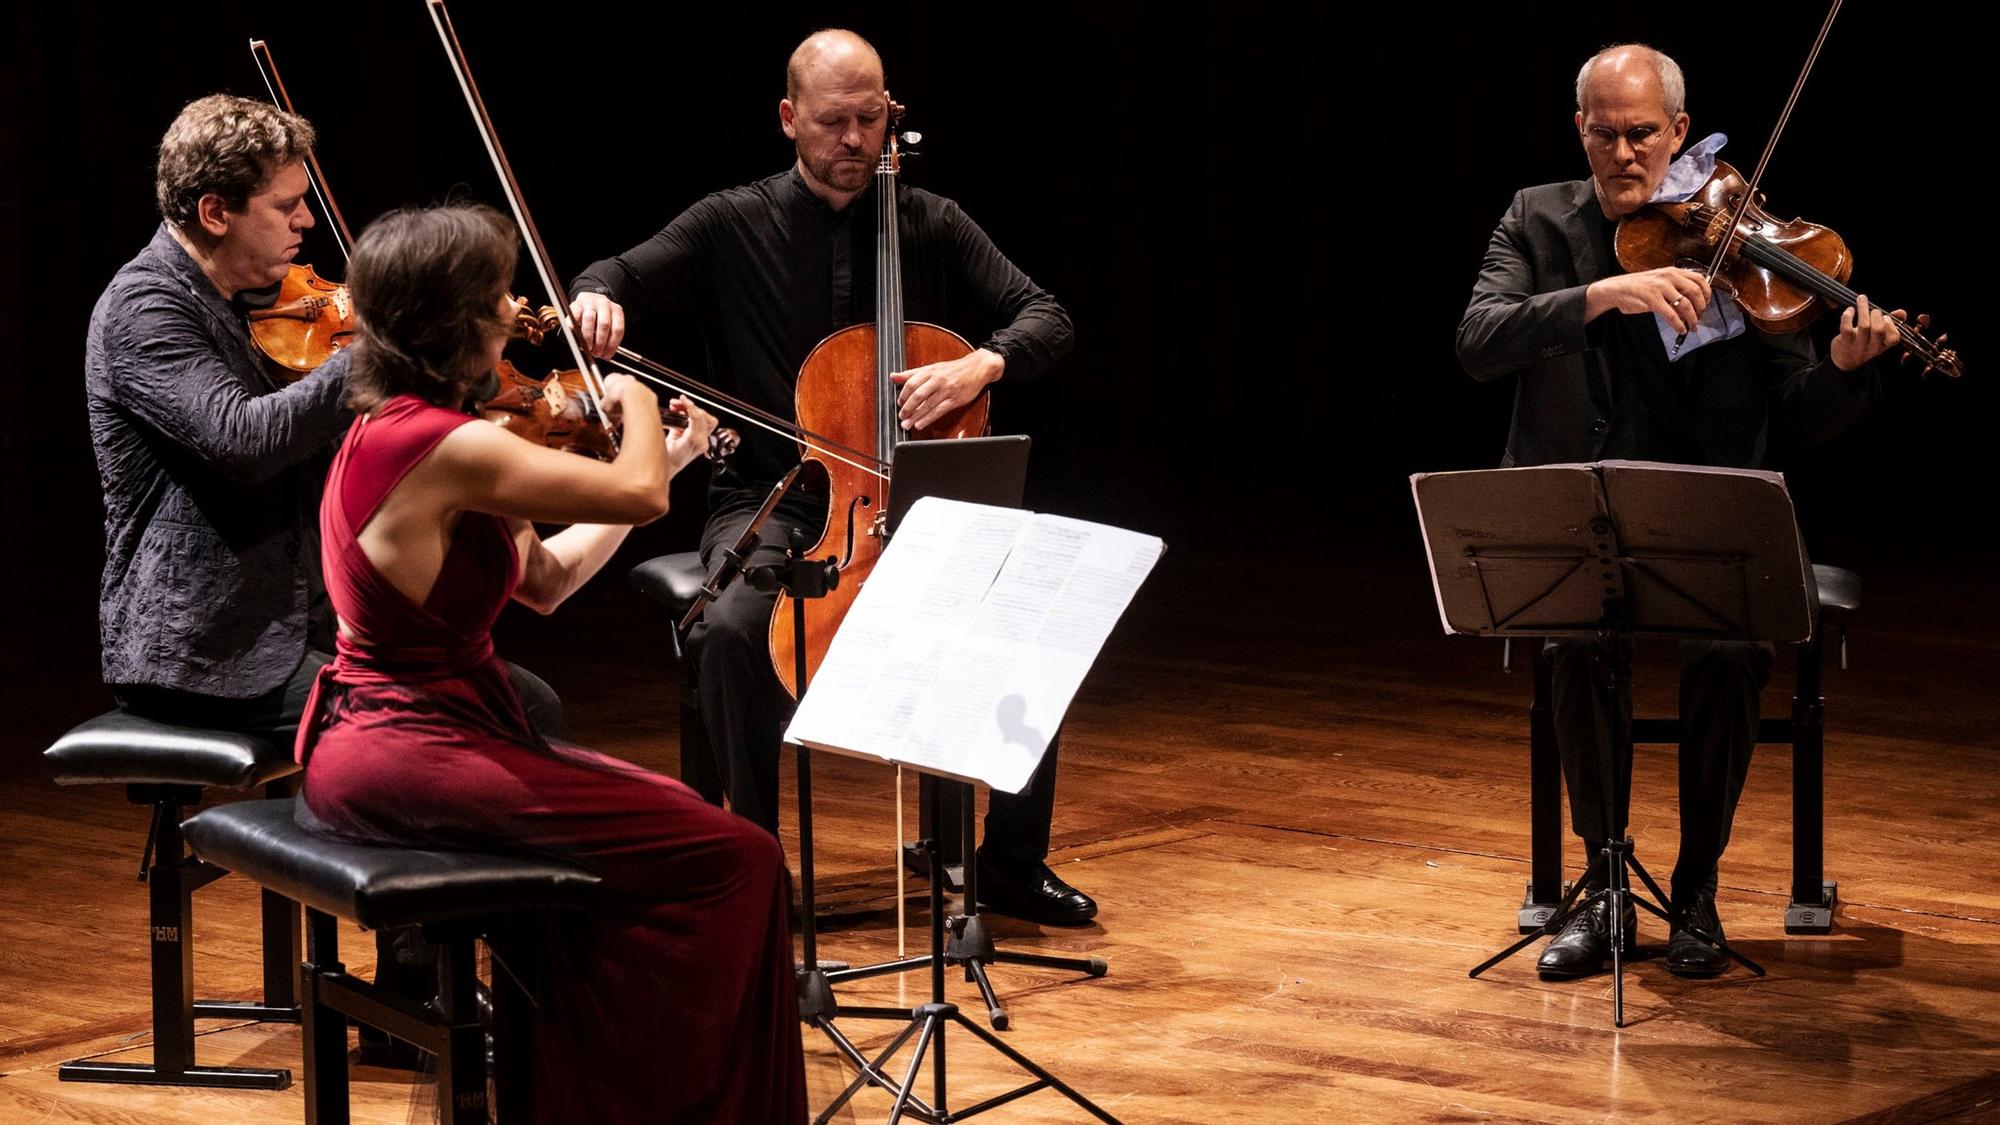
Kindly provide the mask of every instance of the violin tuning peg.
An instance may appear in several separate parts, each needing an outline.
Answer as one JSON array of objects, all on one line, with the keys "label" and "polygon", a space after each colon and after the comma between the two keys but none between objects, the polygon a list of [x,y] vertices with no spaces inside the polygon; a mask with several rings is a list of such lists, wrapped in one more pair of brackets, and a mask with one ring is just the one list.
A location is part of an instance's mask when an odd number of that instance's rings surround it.
[{"label": "violin tuning peg", "polygon": [[1933,320],[1928,313],[1920,313],[1915,318],[1915,324],[1920,332],[1927,330]]}]

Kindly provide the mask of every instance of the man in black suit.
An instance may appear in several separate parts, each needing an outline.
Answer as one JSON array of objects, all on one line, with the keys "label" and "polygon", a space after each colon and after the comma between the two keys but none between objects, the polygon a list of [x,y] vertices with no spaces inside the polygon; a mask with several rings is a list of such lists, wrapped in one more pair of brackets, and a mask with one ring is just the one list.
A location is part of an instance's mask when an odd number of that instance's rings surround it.
[{"label": "man in black suit", "polygon": [[[1852,424],[1880,393],[1871,360],[1897,342],[1895,324],[1863,296],[1843,314],[1828,357],[1820,360],[1806,334],[1763,335],[1753,330],[1668,357],[1666,335],[1691,331],[1714,297],[1703,273],[1676,267],[1623,273],[1611,250],[1617,221],[1652,202],[1688,135],[1684,79],[1674,61],[1651,48],[1634,44],[1608,48],[1586,62],[1578,73],[1576,127],[1591,168],[1591,178],[1519,191],[1493,235],[1456,339],[1460,361],[1481,382],[1519,372],[1504,466],[1621,458],[1740,467],[1760,465],[1775,423],[1798,442],[1822,441]],[[1714,903],[1717,865],[1726,843],[1759,725],[1759,697],[1773,658],[1770,646],[1727,642],[1683,643],[1680,708],[1684,731],[1678,760],[1682,839],[1672,881],[1673,931],[1666,964],[1677,975],[1707,978],[1725,970],[1728,959],[1685,927],[1722,934]],[[1625,831],[1626,807],[1604,824],[1601,747],[1610,739],[1625,746],[1619,792],[1630,793],[1629,712],[1604,685],[1616,653],[1593,641],[1549,641],[1556,736],[1570,798],[1573,826],[1591,856]],[[1610,952],[1608,907],[1574,913],[1538,961],[1542,977],[1564,980],[1597,972]],[[1628,904],[1624,932],[1630,940],[1636,923]]]}]

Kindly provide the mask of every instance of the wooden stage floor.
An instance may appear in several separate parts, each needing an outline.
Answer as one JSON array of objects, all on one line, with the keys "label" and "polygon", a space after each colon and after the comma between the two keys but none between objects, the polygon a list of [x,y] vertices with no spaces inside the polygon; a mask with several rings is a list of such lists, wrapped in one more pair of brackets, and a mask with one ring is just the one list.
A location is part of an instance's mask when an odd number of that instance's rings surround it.
[{"label": "wooden stage floor", "polygon": [[[1849,671],[1828,672],[1827,868],[1844,901],[1832,936],[1788,938],[1781,927],[1789,860],[1788,748],[1760,747],[1722,874],[1721,911],[1731,939],[1770,973],[1681,982],[1650,959],[1627,972],[1628,1028],[1610,1028],[1609,978],[1543,984],[1527,952],[1475,982],[1465,970],[1507,941],[1527,870],[1526,681],[1500,672],[1497,644],[1440,636],[1417,554],[1340,557],[1308,573],[1172,551],[1073,708],[1065,734],[1053,863],[1103,904],[1097,924],[1070,931],[998,921],[1006,948],[1107,957],[1112,971],[1097,981],[1008,965],[994,975],[1015,1019],[1006,1039],[1126,1121],[1967,1121],[2000,1118],[2000,897],[1990,865],[2000,849],[2000,695],[1995,695],[2000,586],[1906,561],[1871,572]],[[134,879],[144,818],[113,789],[57,790],[35,757],[52,736],[103,706],[88,637],[69,647],[5,645],[10,719],[0,754],[0,1122],[253,1122],[302,1120],[302,1092],[248,1093],[59,1084],[55,1066],[74,1056],[146,1056],[144,894]],[[502,650],[545,675],[564,694],[579,741],[672,772],[675,690],[657,615],[608,577],[555,618],[504,622]],[[824,938],[821,955],[868,963],[894,953],[891,793],[886,770],[822,757],[817,775],[822,883],[847,914]],[[197,895],[197,980],[203,995],[248,998],[256,987],[255,890],[227,878]],[[1641,856],[1664,878],[1675,846],[1672,748],[1641,747],[1633,815]],[[203,1023],[203,1062],[298,1067],[295,1027]],[[356,1121],[428,1121],[435,1096],[428,1076],[357,1070]],[[1004,1069],[961,1033],[951,1039],[954,1107],[1000,1089]],[[1639,713],[1663,714],[1674,698],[1666,653],[1645,649],[1639,667]],[[847,1079],[832,1049],[808,1031],[807,1056],[816,1108]],[[1046,1090],[992,1113],[993,1121],[1086,1120]],[[842,990],[849,1002],[917,1003],[928,980],[919,974]],[[867,1094],[841,1120],[883,1119],[888,1099]],[[1788,709],[1789,670],[1782,658],[1766,713]],[[952,976],[951,997],[977,1014],[977,993]],[[864,1044],[885,1042],[882,1026],[851,1025]],[[1648,918],[1641,940],[1658,948],[1665,928]],[[1321,587],[1354,600],[1332,607]]]}]

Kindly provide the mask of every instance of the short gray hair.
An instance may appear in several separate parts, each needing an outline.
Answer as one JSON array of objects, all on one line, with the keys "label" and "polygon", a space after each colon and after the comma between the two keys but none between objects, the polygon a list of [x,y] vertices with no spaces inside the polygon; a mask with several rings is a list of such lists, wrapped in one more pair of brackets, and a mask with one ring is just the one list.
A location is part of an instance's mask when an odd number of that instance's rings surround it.
[{"label": "short gray hair", "polygon": [[1670,120],[1685,110],[1685,80],[1680,67],[1671,57],[1646,44],[1636,42],[1615,44],[1606,47],[1586,61],[1578,71],[1575,88],[1577,111],[1585,111],[1585,96],[1590,77],[1597,63],[1606,56],[1616,51],[1635,49],[1646,52],[1653,60],[1663,92],[1664,107]]}]

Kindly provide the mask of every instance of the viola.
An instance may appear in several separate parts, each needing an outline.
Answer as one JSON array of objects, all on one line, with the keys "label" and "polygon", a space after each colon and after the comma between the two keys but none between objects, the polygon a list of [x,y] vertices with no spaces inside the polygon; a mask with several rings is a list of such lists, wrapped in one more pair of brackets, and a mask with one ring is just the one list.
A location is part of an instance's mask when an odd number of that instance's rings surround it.
[{"label": "viola", "polygon": [[[1799,331],[1827,309],[1843,310],[1854,305],[1857,294],[1846,285],[1855,262],[1844,240],[1834,230],[1799,219],[1777,220],[1763,209],[1764,200],[1729,163],[1718,161],[1709,180],[1686,202],[1649,204],[1620,220],[1614,241],[1617,260],[1628,273],[1675,266],[1703,270],[1714,264],[1711,286],[1732,296],[1752,325],[1766,334]],[[1924,374],[1934,369],[1955,378],[1964,374],[1958,352],[1945,346],[1948,337],[1929,338],[1930,316],[1921,314],[1912,321],[1894,320],[1905,350],[1903,361],[1921,360]]]}]

